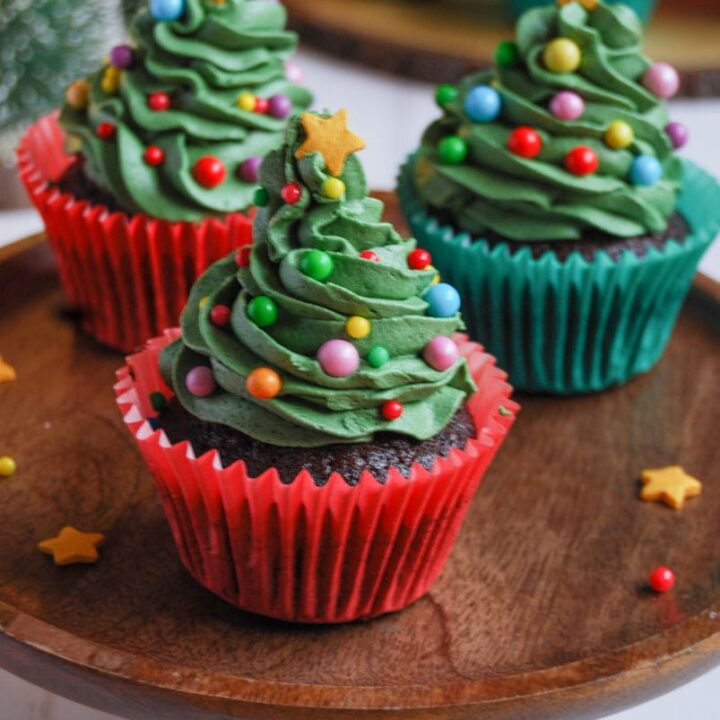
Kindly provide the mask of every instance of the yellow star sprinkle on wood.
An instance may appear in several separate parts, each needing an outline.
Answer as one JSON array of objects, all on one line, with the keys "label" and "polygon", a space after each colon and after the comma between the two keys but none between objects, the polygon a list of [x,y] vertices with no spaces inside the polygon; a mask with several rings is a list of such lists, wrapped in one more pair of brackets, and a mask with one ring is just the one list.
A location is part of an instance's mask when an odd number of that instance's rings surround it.
[{"label": "yellow star sprinkle on wood", "polygon": [[0,356],[0,383],[5,383],[14,381],[18,378],[15,370],[13,366],[3,360],[2,356]]},{"label": "yellow star sprinkle on wood", "polygon": [[579,2],[585,9],[590,11],[595,9],[598,5],[599,0],[557,0],[557,5],[562,7],[571,3],[572,2]]},{"label": "yellow star sprinkle on wood", "polygon": [[61,566],[78,563],[94,563],[98,561],[99,557],[97,549],[106,539],[102,533],[83,533],[70,526],[62,527],[58,536],[38,543],[39,551],[52,556],[55,564]]},{"label": "yellow star sprinkle on wood", "polygon": [[304,113],[301,117],[301,121],[306,134],[306,139],[297,150],[295,156],[299,160],[313,153],[318,152],[322,154],[329,172],[336,177],[341,175],[348,156],[364,148],[366,144],[364,140],[349,130],[347,126],[347,112],[343,109],[330,118],[324,118],[311,113]]},{"label": "yellow star sprinkle on wood", "polygon": [[663,468],[643,471],[641,477],[643,485],[641,492],[641,499],[647,501],[662,501],[675,509],[682,508],[686,499],[700,495],[702,488],[702,482],[687,474],[681,466],[674,465]]}]

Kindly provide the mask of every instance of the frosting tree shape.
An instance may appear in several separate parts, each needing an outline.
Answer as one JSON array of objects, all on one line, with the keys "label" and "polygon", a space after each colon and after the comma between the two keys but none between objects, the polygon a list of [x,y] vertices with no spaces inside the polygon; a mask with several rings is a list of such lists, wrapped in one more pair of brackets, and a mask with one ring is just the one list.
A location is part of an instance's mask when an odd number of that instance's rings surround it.
[{"label": "frosting tree shape", "polygon": [[284,147],[267,155],[260,169],[261,186],[255,201],[261,208],[255,220],[255,244],[211,266],[193,288],[181,320],[182,337],[164,351],[161,364],[164,376],[187,411],[203,420],[222,423],[269,444],[304,447],[370,441],[377,432],[388,431],[426,440],[444,428],[475,387],[452,336],[462,326],[459,295],[452,286],[440,282],[429,254],[381,220],[383,202],[369,197],[362,167],[355,154],[365,143],[348,129],[344,110],[332,116],[306,113],[290,120]]},{"label": "frosting tree shape", "polygon": [[281,144],[289,115],[307,108],[312,99],[308,91],[289,80],[298,73],[285,62],[296,48],[296,35],[285,30],[286,12],[282,4],[251,0],[152,0],[141,8],[132,24],[132,44],[113,47],[106,65],[86,79],[76,81],[69,86],[59,120],[68,133],[70,148],[83,154],[85,174],[131,212],[141,212],[173,221],[192,220],[244,210],[251,207],[261,158]]},{"label": "frosting tree shape", "polygon": [[675,209],[681,176],[681,164],[674,152],[688,140],[684,125],[670,122],[662,101],[678,92],[678,73],[666,63],[653,64],[641,51],[642,23],[626,5],[607,5],[599,1],[561,0],[556,4],[527,11],[517,23],[517,42],[504,41],[497,49],[495,68],[466,77],[458,86],[445,85],[438,88],[436,99],[445,114],[427,129],[416,165],[416,187],[425,204],[450,212],[463,229],[477,235],[491,231],[505,238],[522,241],[579,239],[588,228],[617,237],[631,237],[664,230]]}]

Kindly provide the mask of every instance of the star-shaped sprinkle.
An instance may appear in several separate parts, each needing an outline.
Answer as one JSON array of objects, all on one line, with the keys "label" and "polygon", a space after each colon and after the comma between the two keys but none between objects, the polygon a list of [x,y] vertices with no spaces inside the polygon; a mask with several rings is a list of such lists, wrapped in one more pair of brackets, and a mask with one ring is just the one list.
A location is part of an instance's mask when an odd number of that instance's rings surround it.
[{"label": "star-shaped sprinkle", "polygon": [[99,557],[97,549],[106,539],[102,533],[84,533],[69,526],[62,528],[58,536],[38,543],[39,551],[52,556],[55,564],[61,566],[78,563],[94,563],[98,561]]},{"label": "star-shaped sprinkle", "polygon": [[337,177],[341,175],[348,156],[364,148],[365,144],[364,140],[349,130],[347,126],[347,112],[343,108],[330,118],[324,118],[311,113],[304,113],[300,119],[306,134],[306,139],[295,153],[295,157],[299,160],[315,152],[322,154],[330,174]]},{"label": "star-shaped sprinkle", "polygon": [[598,5],[599,0],[557,0],[557,4],[562,7],[571,3],[572,2],[579,2],[585,9],[590,11],[595,9]]},{"label": "star-shaped sprinkle", "polygon": [[0,356],[0,383],[4,383],[11,382],[16,380],[17,376],[15,369]]},{"label": "star-shaped sprinkle", "polygon": [[676,509],[682,508],[686,499],[700,495],[702,488],[702,482],[687,474],[681,466],[674,465],[658,469],[644,470],[641,475],[643,486],[641,490],[641,499],[647,501],[661,501]]}]

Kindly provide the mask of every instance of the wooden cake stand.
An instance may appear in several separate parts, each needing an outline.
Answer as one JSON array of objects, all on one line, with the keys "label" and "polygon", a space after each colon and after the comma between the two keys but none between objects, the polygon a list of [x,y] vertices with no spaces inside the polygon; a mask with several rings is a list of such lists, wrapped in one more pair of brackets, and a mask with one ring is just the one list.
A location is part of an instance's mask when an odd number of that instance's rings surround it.
[{"label": "wooden cake stand", "polygon": [[[430,0],[421,3],[410,0],[284,0],[290,12],[291,24],[308,44],[340,57],[403,76],[435,83],[456,81],[469,72],[491,64],[497,43],[514,36],[513,23],[500,0]],[[713,0],[662,0],[648,28],[643,47],[650,57],[674,64],[681,72],[683,80],[681,94],[688,97],[720,96],[720,53],[717,46],[720,33],[720,4]]]},{"label": "wooden cake stand", "polygon": [[[651,373],[603,394],[575,398],[521,397],[522,413],[476,497],[446,569],[429,594],[404,611],[370,622],[332,627],[294,626],[239,612],[194,583],[179,563],[149,474],[121,421],[113,397],[114,372],[123,359],[82,335],[66,315],[49,247],[43,242],[0,261],[0,352],[17,370],[18,380],[0,386],[0,451],[17,459],[17,473],[0,481],[0,666],[38,685],[82,703],[137,720],[277,719],[292,720],[438,720],[596,718],[669,690],[720,662],[720,465],[718,381],[720,374],[720,288],[700,277],[687,302],[666,356]],[[638,499],[640,471],[677,463],[705,482],[703,494],[678,511]],[[107,535],[98,565],[57,567],[35,548],[38,541],[54,536],[64,524]],[[658,596],[645,586],[650,569],[666,563],[677,571],[674,591]]]}]

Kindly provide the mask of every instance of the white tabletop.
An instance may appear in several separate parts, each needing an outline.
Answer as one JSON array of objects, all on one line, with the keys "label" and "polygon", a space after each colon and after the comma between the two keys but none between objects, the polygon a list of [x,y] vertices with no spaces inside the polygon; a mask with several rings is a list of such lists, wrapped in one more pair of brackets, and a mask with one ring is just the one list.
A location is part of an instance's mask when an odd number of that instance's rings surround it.
[{"label": "white tabletop", "polygon": [[[340,62],[312,52],[300,52],[299,61],[305,71],[307,85],[314,90],[316,97],[315,108],[333,110],[344,107],[349,111],[351,129],[366,139],[368,146],[362,156],[370,186],[377,189],[393,189],[396,171],[403,159],[416,146],[423,128],[438,114],[432,99],[433,88],[423,83],[408,81]],[[114,720],[112,716],[64,700],[0,671],[0,720]],[[688,684],[653,701],[607,718],[614,720],[709,720],[718,714],[719,668]],[[672,102],[672,116],[688,125],[692,139],[684,155],[700,164],[720,178],[720,142],[717,137],[720,126],[720,99]],[[35,211],[0,212],[0,246],[42,229]],[[700,269],[720,281],[720,240],[710,249]]]}]

